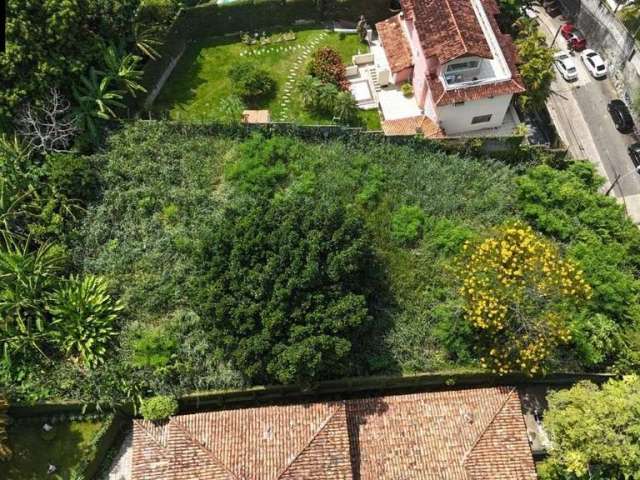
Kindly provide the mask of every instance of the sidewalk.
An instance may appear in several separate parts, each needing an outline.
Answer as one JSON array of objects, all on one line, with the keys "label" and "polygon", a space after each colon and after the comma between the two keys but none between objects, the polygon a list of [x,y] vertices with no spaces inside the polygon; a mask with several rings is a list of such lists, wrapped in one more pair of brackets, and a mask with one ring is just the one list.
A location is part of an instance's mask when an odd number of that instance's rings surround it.
[{"label": "sidewalk", "polygon": [[[606,180],[601,192],[606,192],[615,178],[615,174],[608,172],[583,111],[575,95],[576,90],[585,87],[593,81],[576,54],[576,62],[579,72],[579,81],[572,83],[568,83],[563,80],[556,70],[556,77],[551,86],[552,92],[546,104],[551,118],[561,140],[568,148],[570,154],[573,158],[589,160],[593,164],[597,172]],[[622,185],[618,185],[612,193],[625,208],[627,214],[635,224],[640,224],[640,194],[623,193]],[[552,44],[560,22],[549,17],[541,7],[532,9],[540,26],[540,31],[546,36],[548,45]],[[567,48],[564,40],[559,34],[553,46],[558,49]],[[600,121],[610,121],[607,117]],[[608,115],[605,109],[603,117]]]}]

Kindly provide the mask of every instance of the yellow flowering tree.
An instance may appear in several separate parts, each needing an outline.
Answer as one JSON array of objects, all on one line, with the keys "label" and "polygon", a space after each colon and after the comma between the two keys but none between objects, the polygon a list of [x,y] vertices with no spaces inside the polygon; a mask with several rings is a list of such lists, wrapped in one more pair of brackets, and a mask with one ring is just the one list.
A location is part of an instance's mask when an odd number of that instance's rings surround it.
[{"label": "yellow flowering tree", "polygon": [[556,346],[570,341],[568,322],[570,315],[579,301],[590,298],[592,289],[585,281],[583,272],[572,263],[562,259],[556,246],[536,233],[528,226],[516,223],[501,227],[495,235],[475,243],[466,243],[464,261],[460,271],[465,318],[476,332],[479,341],[478,348],[483,366],[497,373],[503,374],[514,371],[524,371],[530,374],[538,374]]}]

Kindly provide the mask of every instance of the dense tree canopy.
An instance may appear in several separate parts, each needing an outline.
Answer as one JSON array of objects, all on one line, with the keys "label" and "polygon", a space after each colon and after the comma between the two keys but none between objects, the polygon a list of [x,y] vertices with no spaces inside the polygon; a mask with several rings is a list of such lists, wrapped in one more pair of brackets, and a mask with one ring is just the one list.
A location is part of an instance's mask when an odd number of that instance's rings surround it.
[{"label": "dense tree canopy", "polygon": [[549,458],[541,465],[540,472],[540,480],[558,480],[579,479],[610,480],[640,478],[640,376],[628,376],[621,380],[610,380],[601,387],[589,382],[582,382],[570,389],[554,392],[548,396],[549,407],[544,419],[544,426],[548,433],[552,442]]},{"label": "dense tree canopy", "polygon": [[223,221],[215,227],[204,248],[205,282],[209,284],[208,311],[225,348],[230,354],[233,361],[249,378],[259,381],[276,381],[286,383],[320,379],[350,372],[348,360],[353,335],[367,324],[369,314],[363,288],[367,263],[370,257],[362,221],[355,213],[328,199],[317,202],[306,196],[294,195],[269,201],[262,199],[244,201],[225,212]]},{"label": "dense tree canopy", "polygon": [[140,0],[123,0],[115,2],[108,0],[9,0],[7,4],[7,24],[6,29],[7,41],[6,54],[0,56],[0,126],[7,126],[23,102],[40,100],[51,87],[59,86],[69,94],[69,86],[77,82],[90,65],[98,65],[105,42],[127,40],[132,36],[135,13]]}]

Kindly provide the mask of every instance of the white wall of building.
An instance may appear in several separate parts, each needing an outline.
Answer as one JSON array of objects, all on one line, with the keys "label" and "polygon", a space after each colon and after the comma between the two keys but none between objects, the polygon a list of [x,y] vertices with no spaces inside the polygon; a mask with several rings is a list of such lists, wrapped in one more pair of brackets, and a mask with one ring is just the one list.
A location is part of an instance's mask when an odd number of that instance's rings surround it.
[{"label": "white wall of building", "polygon": [[[445,131],[447,135],[454,135],[460,133],[489,128],[501,126],[511,101],[512,94],[500,96],[470,101],[455,105],[436,106],[436,114],[439,124]],[[479,117],[485,115],[491,115],[490,121],[476,124],[472,123],[473,117]]]}]

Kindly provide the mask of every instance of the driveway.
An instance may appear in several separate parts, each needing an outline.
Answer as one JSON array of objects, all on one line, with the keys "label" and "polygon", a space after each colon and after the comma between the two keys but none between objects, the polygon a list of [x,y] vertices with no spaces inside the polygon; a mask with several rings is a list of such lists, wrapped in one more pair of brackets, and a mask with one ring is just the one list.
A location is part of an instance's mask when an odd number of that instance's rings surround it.
[{"label": "driveway", "polygon": [[[634,166],[627,152],[627,146],[635,141],[634,136],[620,134],[616,129],[607,111],[607,105],[610,100],[619,97],[609,78],[599,80],[593,79],[576,53],[575,58],[578,71],[578,80],[570,83],[563,80],[556,69],[556,78],[552,85],[552,94],[547,104],[551,116],[560,136],[574,158],[589,159],[607,180],[606,190],[620,174],[621,177],[612,193],[626,208],[629,215],[635,223],[640,223],[640,175],[633,171]],[[551,46],[558,27],[563,23],[559,17],[551,19],[541,7],[536,7],[533,11],[538,20],[541,29]],[[558,34],[553,48],[566,50],[567,46],[563,37]]]}]

